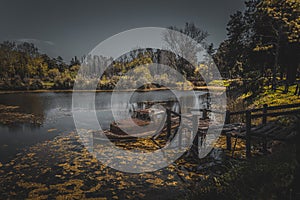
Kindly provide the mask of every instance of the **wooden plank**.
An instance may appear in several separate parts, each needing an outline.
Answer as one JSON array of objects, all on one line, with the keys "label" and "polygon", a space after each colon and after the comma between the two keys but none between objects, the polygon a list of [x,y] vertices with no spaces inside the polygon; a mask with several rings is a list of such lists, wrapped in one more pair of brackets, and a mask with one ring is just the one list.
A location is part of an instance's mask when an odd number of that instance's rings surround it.
[{"label": "wooden plank", "polygon": [[240,111],[230,112],[230,115],[234,115],[245,114],[247,112],[244,110],[242,111]]},{"label": "wooden plank", "polygon": [[300,114],[300,109],[296,109],[296,110],[285,111],[279,112],[270,113],[262,114],[255,114],[251,116],[252,119],[256,118],[260,118],[264,116],[270,116],[274,117],[284,115],[299,114]]},{"label": "wooden plank", "polygon": [[295,103],[297,104],[289,104],[276,106],[272,106],[268,107],[268,110],[273,110],[284,109],[293,108],[300,107],[300,103]]},{"label": "wooden plank", "polygon": [[229,134],[233,137],[242,139],[246,139],[246,131],[240,132],[236,131],[233,131],[226,133]]},{"label": "wooden plank", "polygon": [[270,129],[274,129],[274,124],[268,124],[264,126],[260,126],[261,128],[251,131],[251,135],[256,135],[265,134],[266,131],[267,133]]},{"label": "wooden plank", "polygon": [[208,109],[198,108],[191,108],[190,111],[201,111],[201,112],[205,111],[214,113],[219,114],[224,114],[227,112],[223,112],[215,110]]},{"label": "wooden plank", "polygon": [[260,125],[256,125],[258,126],[251,127],[251,133],[258,131],[261,129],[264,129],[265,126],[262,124]]},{"label": "wooden plank", "polygon": [[181,119],[182,118],[192,121],[192,116],[181,115]]},{"label": "wooden plank", "polygon": [[293,131],[290,129],[283,128],[281,129],[279,131],[279,129],[274,132],[273,134],[269,135],[270,138],[274,140],[287,140],[291,134],[294,135]]},{"label": "wooden plank", "polygon": [[170,113],[175,115],[179,117],[181,117],[181,114],[178,113],[168,109],[166,110],[169,110]]},{"label": "wooden plank", "polygon": [[[281,105],[277,106],[268,106],[267,110],[277,110],[281,109],[294,108],[300,107],[300,103],[298,103],[294,104]],[[246,112],[246,110],[244,110],[240,111],[230,112],[230,115],[234,115],[245,114]],[[252,112],[257,112],[262,111],[265,109],[263,108],[257,108],[249,110]]]},{"label": "wooden plank", "polygon": [[278,127],[274,127],[273,131],[268,131],[270,132],[265,134],[270,138],[271,138],[277,135],[277,136],[282,133],[283,130],[284,132],[284,128],[282,127],[276,126]]},{"label": "wooden plank", "polygon": [[150,121],[142,120],[136,118],[133,118],[129,119],[120,120],[117,122],[113,122],[115,123],[110,124],[110,131],[117,135],[127,135],[127,133],[123,131],[125,130],[128,130],[134,132],[134,129],[131,129],[131,122],[132,122],[139,126],[145,126],[150,124]]},{"label": "wooden plank", "polygon": [[260,130],[256,132],[255,132],[250,133],[254,136],[259,137],[267,137],[273,132],[277,129],[279,128],[277,127],[268,127],[264,129],[260,129]]},{"label": "wooden plank", "polygon": [[236,123],[234,124],[225,124],[222,129],[222,133],[220,134],[224,134],[223,135],[228,133],[229,132],[240,132],[245,130],[245,125],[242,123]]},{"label": "wooden plank", "polygon": [[[244,110],[240,111],[230,112],[230,115],[237,115],[246,114],[247,110]],[[251,112],[256,112],[261,111],[264,109],[262,108],[257,108],[253,109],[248,110]]]},{"label": "wooden plank", "polygon": [[263,108],[255,108],[250,110],[252,112],[258,112],[263,110]]}]

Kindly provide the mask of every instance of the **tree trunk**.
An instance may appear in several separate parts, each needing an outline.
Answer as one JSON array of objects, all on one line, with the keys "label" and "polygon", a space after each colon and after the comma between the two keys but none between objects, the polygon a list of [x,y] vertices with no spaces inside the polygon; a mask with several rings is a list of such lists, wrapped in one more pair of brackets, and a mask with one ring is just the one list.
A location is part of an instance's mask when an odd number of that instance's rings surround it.
[{"label": "tree trunk", "polygon": [[276,74],[278,66],[279,53],[280,43],[279,45],[280,41],[280,37],[278,32],[277,34],[277,41],[275,45],[276,45],[276,47],[274,57],[275,57],[274,60],[274,66],[272,72],[272,90],[275,91],[276,89],[276,85],[277,81],[276,78]]},{"label": "tree trunk", "polygon": [[289,84],[288,80],[285,80],[285,88],[283,93],[286,93],[284,94],[288,93],[289,88]]}]

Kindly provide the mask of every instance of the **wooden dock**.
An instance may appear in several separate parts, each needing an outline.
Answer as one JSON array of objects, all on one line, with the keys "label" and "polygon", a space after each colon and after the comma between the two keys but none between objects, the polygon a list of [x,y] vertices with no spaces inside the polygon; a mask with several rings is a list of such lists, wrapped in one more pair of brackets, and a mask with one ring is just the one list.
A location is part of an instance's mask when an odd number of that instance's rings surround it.
[{"label": "wooden dock", "polygon": [[[125,120],[120,120],[111,124],[110,125],[110,131],[115,134],[118,135],[126,135],[128,134],[124,131],[127,130],[131,130],[130,132],[134,131],[134,129],[130,127],[131,125],[130,121],[127,119],[123,119]],[[137,118],[133,118],[131,119],[134,124],[138,126],[146,126],[150,124],[150,121],[148,120],[144,120]],[[138,132],[135,134],[139,134]]]},{"label": "wooden dock", "polygon": [[[141,137],[146,138],[148,135],[150,139],[155,140],[163,135],[165,139],[169,141],[173,139],[177,133],[181,121],[181,126],[194,133],[197,132],[192,147],[193,152],[197,152],[198,146],[202,144],[202,140],[205,139],[208,128],[217,129],[224,135],[226,136],[226,148],[230,151],[235,151],[235,147],[237,138],[245,140],[246,144],[246,156],[251,157],[252,142],[255,140],[261,141],[263,149],[267,151],[267,145],[269,141],[277,140],[284,141],[292,138],[299,133],[290,127],[288,128],[281,125],[276,121],[268,121],[268,118],[289,115],[293,115],[299,118],[300,116],[300,103],[296,104],[293,104],[277,106],[271,106],[265,105],[261,108],[246,110],[235,112],[226,111],[226,117],[225,124],[220,124],[220,126],[214,125],[211,127],[209,116],[209,112],[218,112],[207,109],[197,109],[201,112],[201,116],[198,114],[185,114],[185,115],[166,109],[166,120],[160,133],[151,130],[141,133],[137,133],[134,135],[128,135],[122,131],[120,126],[126,126],[126,119],[122,122],[112,124],[111,131],[105,132],[105,135],[112,140],[125,140],[129,141]],[[134,123],[140,126],[148,125],[150,121],[138,119],[133,119]],[[231,120],[232,116],[240,116],[238,121],[243,121],[245,122],[232,123]],[[253,125],[254,120],[256,121],[261,120],[260,124]],[[232,146],[232,139],[236,140]]]},{"label": "wooden dock", "polygon": [[[226,116],[225,125],[215,126],[211,129],[221,129],[221,134],[226,135],[227,146],[227,150],[231,150],[234,151],[236,142],[232,148],[232,138],[238,138],[246,140],[246,156],[250,158],[251,154],[252,141],[257,139],[262,141],[263,150],[267,151],[267,142],[275,140],[285,141],[293,138],[299,133],[291,127],[285,127],[276,121],[268,121],[268,118],[282,116],[293,115],[300,119],[300,103],[296,104],[292,104],[276,106],[269,106],[266,104],[261,108],[252,109],[235,112],[226,111]],[[194,143],[194,148],[197,148],[198,142],[205,138],[206,133],[210,125],[210,121],[208,115],[209,112],[222,114],[220,112],[207,109],[193,109],[190,111],[201,111],[202,113],[200,117],[199,114],[182,115],[171,110],[167,110],[167,121],[166,123],[167,135],[172,137],[172,124],[174,119],[185,120],[184,125],[188,129],[192,131],[197,131]],[[240,121],[245,121],[245,123],[240,122],[236,123],[231,123],[231,116],[240,115]],[[253,121],[261,119],[261,124],[253,125]],[[198,127],[194,126],[198,123]]]},{"label": "wooden dock", "polygon": [[[269,106],[266,104],[261,108],[246,110],[242,111],[234,112],[227,111],[226,116],[226,122],[225,126],[230,123],[231,119],[230,118],[235,115],[241,115],[241,118],[245,117],[245,124],[239,128],[235,130],[224,131],[227,139],[227,149],[232,151],[232,147],[231,140],[233,138],[240,138],[246,140],[246,153],[247,157],[251,157],[251,141],[254,139],[258,139],[262,140],[264,150],[267,151],[267,145],[268,141],[277,140],[283,141],[294,138],[298,132],[289,127],[288,128],[281,125],[276,121],[267,121],[268,117],[276,117],[280,116],[293,115],[300,119],[300,103],[296,104],[292,104],[276,106]],[[261,119],[261,124],[254,126],[252,125],[252,121],[257,119]]]}]

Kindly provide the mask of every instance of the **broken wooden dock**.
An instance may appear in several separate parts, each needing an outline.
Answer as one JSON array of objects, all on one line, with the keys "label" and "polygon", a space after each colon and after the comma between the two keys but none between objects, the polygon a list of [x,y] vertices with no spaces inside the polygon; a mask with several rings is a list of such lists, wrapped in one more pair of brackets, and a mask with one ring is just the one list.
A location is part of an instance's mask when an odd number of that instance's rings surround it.
[{"label": "broken wooden dock", "polygon": [[[268,141],[278,140],[283,141],[293,138],[297,134],[299,134],[298,131],[290,127],[285,127],[276,121],[268,121],[268,118],[289,115],[296,115],[299,119],[300,111],[300,103],[296,104],[293,104],[277,106],[269,106],[265,104],[262,108],[251,109],[235,112],[226,111],[226,117],[225,124],[218,126],[214,125],[213,128],[221,130],[221,134],[226,135],[227,150],[234,151],[237,138],[245,140],[246,144],[246,156],[250,158],[251,154],[252,144],[253,140],[258,140],[262,142],[262,148],[266,151]],[[155,133],[152,131],[140,133],[136,133],[136,135],[128,135],[124,133],[118,128],[118,124],[115,124],[110,128],[114,130],[106,132],[108,138],[116,140],[131,140],[135,138],[148,136],[155,141],[163,132],[165,135],[167,140],[172,140],[177,132],[181,121],[181,125],[194,133],[197,131],[192,148],[196,149],[202,144],[202,140],[205,139],[206,133],[211,124],[210,125],[209,112],[218,112],[207,109],[198,109],[202,115],[196,114],[182,114],[166,109],[166,122],[164,122],[161,133]],[[134,122],[138,125],[147,125],[151,122],[146,122],[142,120],[134,119]],[[236,116],[239,115],[239,121],[243,121],[245,122],[232,123],[231,120],[232,116]],[[260,124],[253,125],[253,120],[261,120]],[[232,139],[236,140],[232,146]],[[123,125],[126,126],[126,119]]]},{"label": "broken wooden dock", "polygon": [[[245,124],[237,129],[233,130],[225,131],[224,133],[227,139],[227,149],[232,150],[231,138],[240,138],[246,140],[246,156],[249,157],[251,156],[251,141],[257,138],[262,140],[264,150],[267,151],[267,145],[268,141],[277,140],[284,141],[295,137],[299,130],[294,130],[290,127],[285,127],[276,121],[267,121],[268,117],[274,117],[290,115],[294,115],[299,118],[300,112],[300,103],[292,104],[276,106],[269,106],[266,104],[264,104],[263,108],[259,108],[247,110],[242,111],[234,112],[227,111],[226,116],[226,122],[225,126],[230,123],[231,119],[230,118],[235,115],[240,115],[245,118]],[[261,124],[254,126],[252,125],[252,121],[257,119],[261,119]]]}]

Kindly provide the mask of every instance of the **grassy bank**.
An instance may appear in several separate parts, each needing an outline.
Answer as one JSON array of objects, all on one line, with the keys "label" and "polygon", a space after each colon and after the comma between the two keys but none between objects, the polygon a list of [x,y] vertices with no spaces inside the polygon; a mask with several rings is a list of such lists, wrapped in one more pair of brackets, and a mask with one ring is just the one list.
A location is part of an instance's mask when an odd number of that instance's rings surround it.
[{"label": "grassy bank", "polygon": [[284,86],[279,86],[276,91],[272,91],[270,88],[266,87],[265,86],[264,91],[254,98],[252,103],[251,106],[252,107],[261,107],[264,105],[262,104],[267,104],[270,106],[274,106],[288,104],[296,103],[300,103],[300,96],[295,95],[294,93],[296,89],[296,85],[292,85],[291,87],[290,85],[288,92],[286,93],[284,93]]},{"label": "grassy bank", "polygon": [[[273,141],[270,150],[272,153],[262,156],[257,156],[250,159],[230,161],[228,164],[228,171],[219,176],[210,177],[209,179],[197,185],[194,193],[187,197],[186,199],[296,199],[297,191],[296,186],[299,181],[299,162],[296,156],[296,139],[299,138],[299,126],[297,126],[300,122],[295,116],[291,116],[292,120],[286,121],[287,117],[275,118],[269,120],[276,120],[285,123],[289,123],[286,125],[296,127],[297,135],[295,140],[284,143]],[[240,110],[249,108],[259,108],[266,104],[273,106],[296,103],[300,103],[300,97],[294,94],[297,85],[289,86],[289,90],[286,94],[284,91],[284,86],[279,86],[276,91],[272,91],[269,87],[264,87],[262,92],[254,97],[249,93],[237,95],[238,97],[233,99],[231,103],[231,109]]]},{"label": "grassy bank", "polygon": [[296,144],[283,144],[277,148],[276,151],[269,155],[250,159],[238,163],[234,163],[230,169],[225,173],[218,177],[212,177],[208,180],[199,184],[197,192],[186,198],[187,199],[295,199],[296,191],[296,178],[299,168],[299,164],[296,158]]},{"label": "grassy bank", "polygon": [[[50,89],[30,90],[0,90],[0,94],[4,94],[21,93],[38,93],[57,92],[57,93],[62,92],[68,93],[75,92],[112,92],[116,91],[117,92],[145,92],[156,91],[175,90],[190,91],[189,89],[173,88],[162,87],[160,88],[155,88],[135,89],[129,89],[115,90],[111,89],[103,90],[83,90],[63,89]],[[193,90],[198,91],[208,91],[208,90],[212,92],[220,92],[224,91],[224,87],[210,86],[197,86],[199,87],[194,87]]]}]

